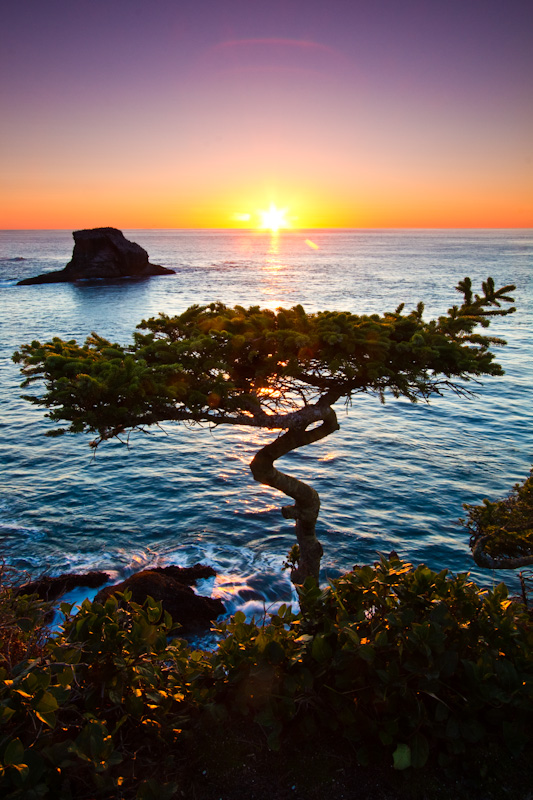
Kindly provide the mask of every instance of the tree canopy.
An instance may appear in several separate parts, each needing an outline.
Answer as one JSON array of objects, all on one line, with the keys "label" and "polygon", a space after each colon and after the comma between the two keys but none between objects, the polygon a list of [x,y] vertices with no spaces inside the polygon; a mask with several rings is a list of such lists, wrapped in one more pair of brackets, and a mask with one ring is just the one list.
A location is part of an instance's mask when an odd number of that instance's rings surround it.
[{"label": "tree canopy", "polygon": [[317,578],[322,550],[314,531],[320,503],[315,489],[274,469],[273,461],[294,449],[323,438],[339,428],[333,405],[342,398],[348,403],[359,393],[373,394],[383,402],[387,395],[425,401],[448,390],[467,395],[469,381],[504,373],[490,348],[505,342],[484,332],[493,317],[511,313],[513,284],[496,289],[492,277],[482,284],[481,294],[473,294],[471,280],[466,278],[455,288],[464,296],[461,305],[453,305],[446,314],[426,322],[422,303],[406,314],[402,303],[393,313],[363,315],[330,310],[309,314],[300,306],[274,311],[256,306],[231,308],[219,303],[191,307],[173,318],[165,314],[142,321],[133,335],[133,343],[124,347],[94,333],[82,344],[57,338],[43,344],[35,340],[13,355],[22,365],[26,385],[44,379],[44,393],[26,399],[50,409],[48,416],[53,422],[68,421],[69,427],[54,428],[50,435],[86,431],[97,435],[92,446],[130,431],[169,421],[216,425],[228,424],[281,431],[277,438],[259,451],[250,465],[255,479],[280,490],[295,500],[293,507],[283,509],[284,516],[295,519],[300,550],[298,567],[293,570],[293,581],[300,582],[310,574]]},{"label": "tree canopy", "polygon": [[470,544],[474,559],[479,566],[494,569],[513,569],[533,564],[533,468],[529,477],[514,486],[508,497],[494,502],[485,499],[481,505],[463,505],[468,514],[466,526],[471,535]]}]

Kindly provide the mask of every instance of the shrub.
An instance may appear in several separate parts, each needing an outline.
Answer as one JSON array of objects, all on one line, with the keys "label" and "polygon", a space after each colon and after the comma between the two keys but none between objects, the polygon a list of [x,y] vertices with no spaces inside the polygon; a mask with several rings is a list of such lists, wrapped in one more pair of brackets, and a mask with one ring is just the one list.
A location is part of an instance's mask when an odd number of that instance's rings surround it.
[{"label": "shrub", "polygon": [[4,732],[0,744],[0,785],[9,798],[45,797],[59,794],[62,798],[107,797],[137,796],[144,798],[173,796],[175,785],[155,779],[163,770],[171,775],[175,768],[174,748],[180,737],[185,716],[185,696],[180,687],[187,681],[190,663],[199,663],[180,639],[168,644],[168,637],[173,631],[172,621],[151,598],[142,607],[133,603],[124,608],[112,597],[103,604],[85,601],[75,616],[70,616],[71,606],[63,604],[66,620],[61,631],[50,639],[43,658],[20,662],[12,671],[1,670],[0,717]]},{"label": "shrub", "polygon": [[362,765],[378,753],[398,769],[425,767],[430,759],[444,765],[480,758],[481,769],[488,769],[493,752],[520,753],[531,744],[533,701],[533,628],[522,604],[509,599],[504,585],[483,592],[464,574],[453,576],[421,566],[416,569],[394,556],[372,566],[356,567],[322,592],[310,578],[302,589],[302,614],[284,605],[268,619],[247,621],[242,611],[218,627],[221,639],[213,653],[192,649],[176,635],[172,621],[150,597],[143,606],[110,598],[103,604],[85,601],[75,616],[67,603],[61,607],[66,616],[62,629],[48,641],[43,653],[0,668],[0,793],[7,798],[130,798],[166,800],[185,788],[191,748],[200,732],[240,729],[242,722],[261,727],[274,751],[285,741],[308,741],[310,750],[329,737],[342,737]]},{"label": "shrub", "polygon": [[5,564],[0,564],[0,666],[5,665],[9,668],[26,658],[40,654],[45,643],[47,632],[45,625],[45,619],[50,608],[48,604],[31,595],[22,595],[17,593],[17,586],[20,582],[20,574],[16,569]]},{"label": "shrub", "polygon": [[226,684],[223,696],[228,707],[252,715],[268,730],[270,745],[278,746],[284,724],[304,736],[314,736],[319,731],[330,730],[354,742],[360,762],[367,763],[371,748],[388,748],[397,768],[423,767],[433,752],[443,765],[478,746],[499,745],[516,754],[531,741],[533,702],[533,628],[523,605],[510,600],[503,583],[491,591],[480,591],[465,573],[452,578],[447,570],[437,573],[422,565],[416,569],[395,557],[373,566],[357,567],[321,593],[311,580],[302,591],[304,614],[296,617],[283,606],[269,624],[260,627],[237,614],[232,623],[221,627],[225,635],[216,654],[217,663],[224,666]]}]

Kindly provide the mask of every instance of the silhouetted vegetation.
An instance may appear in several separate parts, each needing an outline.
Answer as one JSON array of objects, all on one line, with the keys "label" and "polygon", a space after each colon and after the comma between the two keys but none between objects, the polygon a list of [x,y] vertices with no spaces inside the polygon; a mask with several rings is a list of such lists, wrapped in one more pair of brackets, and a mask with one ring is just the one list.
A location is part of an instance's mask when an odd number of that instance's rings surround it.
[{"label": "silhouetted vegetation", "polygon": [[[69,604],[62,607],[66,617],[62,629],[51,637],[42,651],[26,653],[19,663],[4,659],[0,672],[0,793],[7,798],[147,798],[283,797],[272,788],[283,765],[284,780],[296,780],[303,794],[287,791],[286,796],[326,797],[342,772],[346,797],[484,797],[526,798],[530,784],[533,705],[533,626],[525,608],[501,585],[490,591],[480,591],[465,573],[456,577],[421,566],[415,568],[393,555],[372,566],[356,567],[322,592],[310,578],[301,589],[304,612],[296,614],[284,605],[266,619],[248,621],[241,612],[217,627],[221,638],[214,652],[194,649],[176,635],[172,621],[155,602],[120,604],[114,596],[103,604],[86,601],[73,617]],[[406,784],[393,777],[402,773],[412,775]],[[320,765],[320,775],[313,773],[312,761]],[[505,775],[506,792],[497,792]],[[240,781],[231,777],[238,765]],[[427,786],[439,787],[426,795]]]}]

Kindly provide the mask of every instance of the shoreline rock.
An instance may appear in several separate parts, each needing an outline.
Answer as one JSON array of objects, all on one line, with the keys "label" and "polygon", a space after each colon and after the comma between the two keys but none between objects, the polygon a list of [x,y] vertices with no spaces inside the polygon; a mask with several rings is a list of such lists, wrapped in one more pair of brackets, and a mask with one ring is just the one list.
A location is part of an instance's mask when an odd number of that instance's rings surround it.
[{"label": "shoreline rock", "polygon": [[80,574],[68,573],[53,577],[49,576],[44,576],[39,579],[30,582],[17,587],[16,595],[26,595],[36,594],[41,600],[48,601],[55,601],[61,596],[79,587],[96,588],[109,581],[110,577],[107,573],[98,571],[90,571],[92,572]]},{"label": "shoreline rock", "polygon": [[19,281],[16,285],[34,285],[38,284],[74,282],[80,280],[115,280],[125,278],[144,278],[156,275],[174,274],[174,270],[150,263],[147,251],[137,244],[126,239],[120,230],[110,227],[86,229],[73,232],[74,246],[71,261],[61,270],[46,273]]},{"label": "shoreline rock", "polygon": [[181,625],[180,633],[188,633],[209,627],[210,623],[227,610],[220,599],[197,595],[191,587],[200,579],[216,576],[214,568],[205,565],[197,564],[190,568],[182,568],[174,566],[148,569],[134,574],[119,584],[104,587],[95,597],[95,602],[104,603],[108,597],[118,592],[131,591],[131,601],[142,604],[148,595],[162,603],[163,610],[170,614],[174,622]]},{"label": "shoreline rock", "polygon": [[[209,628],[212,621],[227,611],[221,600],[196,594],[191,587],[196,585],[198,580],[216,576],[215,570],[207,565],[197,564],[189,568],[176,566],[156,567],[135,573],[120,583],[103,587],[95,596],[94,602],[104,603],[110,596],[119,592],[130,591],[132,601],[142,605],[148,596],[161,603],[164,611],[168,611],[174,622],[181,625],[180,633],[190,633]],[[60,597],[76,588],[97,588],[109,581],[110,577],[106,572],[93,571],[88,573],[78,574],[68,573],[53,577],[46,576],[19,586],[16,590],[16,595],[33,594],[50,603],[55,603]]]}]

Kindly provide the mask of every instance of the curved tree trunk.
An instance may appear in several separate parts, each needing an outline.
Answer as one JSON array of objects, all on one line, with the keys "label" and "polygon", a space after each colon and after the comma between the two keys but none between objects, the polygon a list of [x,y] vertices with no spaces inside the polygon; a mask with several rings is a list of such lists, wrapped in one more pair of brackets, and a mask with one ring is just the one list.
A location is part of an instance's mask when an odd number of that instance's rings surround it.
[{"label": "curved tree trunk", "polygon": [[472,550],[473,557],[476,564],[481,567],[491,569],[514,569],[527,566],[533,564],[533,554],[517,557],[504,557],[496,558],[488,554],[484,549],[491,537],[487,535],[482,537],[477,541]]},{"label": "curved tree trunk", "polygon": [[296,519],[296,534],[299,546],[299,557],[298,566],[291,571],[291,580],[296,584],[302,584],[307,577],[313,576],[318,584],[321,557],[323,553],[322,547],[316,536],[315,528],[320,506],[319,495],[313,488],[302,481],[281,472],[273,466],[275,460],[295,449],[324,438],[339,428],[336,415],[332,408],[326,407],[321,417],[322,423],[308,432],[309,423],[291,428],[257,453],[250,465],[254,480],[279,490],[295,500],[294,505],[281,508],[283,516],[288,519]]}]

